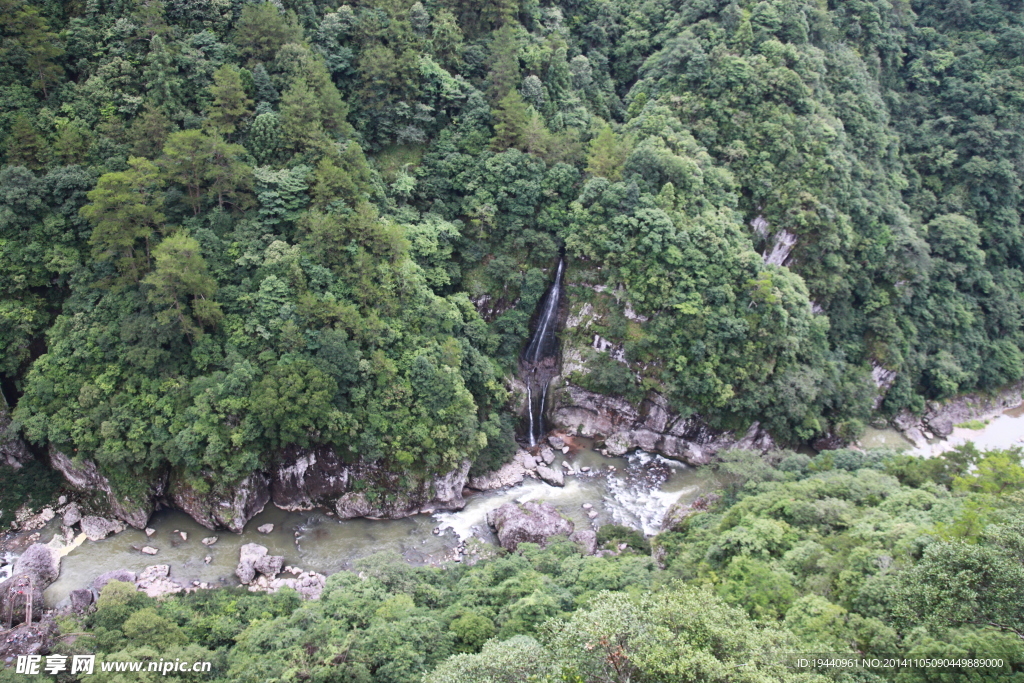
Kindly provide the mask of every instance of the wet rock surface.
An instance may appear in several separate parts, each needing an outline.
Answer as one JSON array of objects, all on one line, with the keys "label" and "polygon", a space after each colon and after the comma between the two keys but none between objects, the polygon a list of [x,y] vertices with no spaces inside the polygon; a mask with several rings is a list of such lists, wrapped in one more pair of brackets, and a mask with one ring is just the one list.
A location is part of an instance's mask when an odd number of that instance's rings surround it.
[{"label": "wet rock surface", "polygon": [[548,538],[558,535],[569,536],[575,530],[573,522],[562,517],[550,503],[539,503],[530,501],[522,504],[508,503],[487,513],[487,522],[496,532],[500,545],[507,550],[515,551],[519,544],[526,542],[546,545]]}]

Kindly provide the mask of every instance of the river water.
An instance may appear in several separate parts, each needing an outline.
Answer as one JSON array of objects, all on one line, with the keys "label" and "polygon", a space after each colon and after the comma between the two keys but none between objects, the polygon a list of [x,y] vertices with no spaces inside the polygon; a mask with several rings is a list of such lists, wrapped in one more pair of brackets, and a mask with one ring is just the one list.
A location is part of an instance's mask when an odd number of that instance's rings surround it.
[{"label": "river water", "polygon": [[[354,561],[380,551],[396,551],[413,564],[438,564],[450,558],[459,542],[473,536],[492,542],[496,540],[486,524],[486,513],[509,501],[548,501],[580,528],[595,528],[610,523],[626,524],[650,534],[657,533],[666,510],[676,501],[689,502],[712,485],[706,474],[677,462],[641,452],[621,458],[605,457],[594,451],[587,440],[575,440],[582,447],[568,459],[579,474],[567,478],[563,489],[532,479],[509,489],[471,495],[464,510],[392,520],[338,520],[321,511],[287,512],[270,505],[250,521],[241,535],[210,531],[179,511],[160,510],[150,519],[153,537],[132,528],[98,542],[86,541],[63,558],[59,579],[45,590],[46,605],[54,607],[66,599],[71,591],[88,586],[96,575],[115,569],[127,569],[139,572],[153,564],[170,564],[172,579],[186,586],[194,581],[223,586],[238,585],[234,572],[243,543],[257,543],[267,547],[271,554],[285,556],[285,564],[328,574],[351,568]],[[59,517],[40,532],[43,543],[59,530]],[[160,549],[156,556],[141,554],[140,548],[147,545]],[[256,528],[271,522],[275,527],[270,534],[259,533]],[[215,535],[219,540],[208,548],[200,540]],[[588,502],[597,516],[592,520],[582,506]],[[553,465],[561,467],[561,456]],[[591,472],[578,472],[588,466]]]},{"label": "river water", "polygon": [[864,448],[890,448],[925,457],[933,457],[953,449],[968,442],[972,442],[982,451],[1024,446],[1024,404],[978,419],[984,425],[979,429],[970,429],[966,427],[956,427],[948,437],[915,444],[896,429],[867,429],[857,444]]}]

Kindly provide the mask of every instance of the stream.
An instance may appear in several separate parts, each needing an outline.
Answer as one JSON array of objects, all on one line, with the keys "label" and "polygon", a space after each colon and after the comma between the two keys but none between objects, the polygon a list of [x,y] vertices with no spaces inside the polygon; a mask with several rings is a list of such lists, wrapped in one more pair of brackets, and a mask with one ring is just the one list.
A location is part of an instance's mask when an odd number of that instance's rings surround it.
[{"label": "stream", "polygon": [[[161,510],[150,519],[149,526],[157,532],[149,539],[143,531],[130,529],[98,542],[86,541],[62,559],[60,577],[44,591],[47,606],[58,606],[75,589],[87,587],[95,576],[114,569],[128,569],[138,572],[154,564],[169,564],[171,578],[185,586],[201,581],[215,586],[239,585],[234,573],[241,545],[254,542],[267,547],[272,555],[284,555],[286,564],[329,575],[352,567],[356,560],[383,551],[396,551],[412,564],[439,564],[451,559],[458,544],[472,536],[494,543],[496,539],[486,523],[486,513],[509,501],[548,501],[579,528],[595,528],[608,523],[625,524],[649,534],[656,533],[668,508],[677,501],[689,502],[711,485],[706,474],[683,464],[640,451],[622,458],[605,457],[593,450],[589,440],[575,439],[582,447],[568,459],[577,471],[586,466],[592,471],[568,477],[562,489],[531,478],[514,487],[471,495],[464,510],[416,516],[399,520],[335,519],[324,511],[286,512],[271,505],[251,520],[241,535],[223,531],[212,532],[177,510]],[[42,543],[60,532],[59,517],[40,530]],[[160,549],[156,556],[144,555],[137,549],[147,545]],[[275,524],[272,533],[262,534],[256,528],[267,523]],[[587,502],[598,515],[591,520],[582,506]],[[215,535],[219,540],[208,548],[200,540]],[[564,458],[559,457],[553,465],[560,467]],[[186,532],[187,540],[181,540],[180,532]]]},{"label": "stream", "polygon": [[[702,492],[716,487],[710,475],[675,461],[639,451],[624,457],[606,457],[592,449],[590,440],[575,439],[580,448],[568,458],[556,458],[555,468],[567,459],[577,471],[561,489],[530,478],[518,486],[471,495],[464,509],[396,520],[336,519],[324,511],[286,512],[271,505],[251,520],[240,536],[226,531],[212,532],[177,510],[157,511],[148,524],[157,531],[151,538],[133,528],[100,541],[87,541],[63,558],[59,579],[45,590],[46,605],[54,607],[66,599],[72,590],[88,586],[96,575],[115,569],[128,569],[138,572],[153,564],[170,564],[172,578],[186,587],[196,581],[218,586],[238,585],[234,572],[241,544],[256,543],[267,547],[272,555],[284,555],[286,564],[328,574],[351,568],[356,560],[383,551],[397,552],[412,564],[440,564],[451,559],[458,544],[474,536],[489,543],[497,542],[486,522],[486,513],[507,502],[547,501],[580,529],[612,523],[633,527],[650,536],[658,531],[665,512],[676,502],[690,502]],[[957,427],[949,437],[916,446],[894,429],[869,429],[858,443],[863,448],[893,448],[931,457],[970,440],[983,449],[1019,446],[1024,435],[1024,405],[989,417],[982,430]],[[60,532],[59,517],[39,531],[42,543]],[[159,549],[157,556],[143,555],[138,549],[148,544]],[[275,526],[270,534],[259,533],[256,528],[269,522]],[[200,540],[214,535],[219,539],[212,547],[204,546]],[[592,520],[582,506],[588,502],[597,514]]]},{"label": "stream", "polygon": [[875,448],[887,448],[906,451],[911,454],[926,457],[934,457],[969,442],[973,442],[981,451],[1024,446],[1024,403],[1018,406],[978,419],[984,426],[980,429],[972,429],[965,427],[955,427],[950,435],[944,438],[936,438],[917,444],[909,440],[899,431],[891,427],[884,429],[868,428],[858,441],[859,446],[866,449]]}]

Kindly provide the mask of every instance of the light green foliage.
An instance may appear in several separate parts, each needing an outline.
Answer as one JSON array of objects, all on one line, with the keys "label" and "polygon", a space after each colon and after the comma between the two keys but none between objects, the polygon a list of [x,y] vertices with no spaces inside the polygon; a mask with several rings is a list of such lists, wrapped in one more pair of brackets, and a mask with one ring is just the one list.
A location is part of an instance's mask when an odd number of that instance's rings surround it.
[{"label": "light green foliage", "polygon": [[131,157],[129,161],[129,170],[102,175],[94,190],[87,193],[90,203],[81,209],[81,214],[95,226],[89,241],[93,247],[93,258],[100,261],[114,261],[122,277],[129,282],[137,282],[149,267],[151,242],[157,230],[163,227],[164,216],[162,211],[163,198],[157,192],[163,184],[156,166],[146,158]]},{"label": "light green foliage", "polygon": [[152,272],[144,278],[143,283],[151,287],[147,294],[148,300],[164,310],[156,315],[157,320],[165,323],[175,319],[182,332],[191,337],[199,333],[202,326],[212,326],[219,322],[223,316],[220,306],[213,299],[217,286],[202,256],[199,243],[184,231],[178,231],[160,242],[153,252],[155,264]]},{"label": "light green foliage", "polygon": [[223,136],[230,136],[238,130],[241,120],[251,112],[252,100],[247,96],[242,80],[240,70],[232,65],[226,64],[213,73],[214,84],[209,89],[213,101],[207,116],[207,121],[212,130]]}]

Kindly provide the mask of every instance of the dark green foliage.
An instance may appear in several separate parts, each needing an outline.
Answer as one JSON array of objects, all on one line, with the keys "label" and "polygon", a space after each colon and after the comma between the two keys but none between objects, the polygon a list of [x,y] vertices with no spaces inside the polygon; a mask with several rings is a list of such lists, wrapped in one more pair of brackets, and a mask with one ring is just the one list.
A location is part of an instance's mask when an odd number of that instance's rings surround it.
[{"label": "dark green foliage", "polygon": [[[681,416],[699,415],[713,428],[742,432],[756,421],[781,443],[808,443],[825,434],[849,439],[871,420],[876,397],[884,417],[966,391],[995,389],[1024,377],[1024,272],[1021,6],[1016,0],[821,3],[808,0],[524,2],[361,3],[73,2],[2,0],[0,35],[0,374],[20,391],[15,427],[42,448],[53,443],[94,461],[120,491],[138,487],[172,467],[194,481],[227,487],[273,460],[283,447],[327,445],[414,477],[445,473],[470,459],[474,474],[501,465],[515,448],[507,384],[560,254],[567,258],[566,308],[594,318],[561,334],[580,387],[640,403],[657,392]],[[717,468],[727,489],[719,508],[693,515],[657,541],[670,576],[710,584],[709,612],[745,628],[719,598],[759,620],[777,622],[812,646],[884,653],[896,639],[921,653],[937,652],[957,638],[1021,656],[950,605],[902,602],[911,619],[934,612],[927,635],[894,630],[889,603],[897,573],[918,565],[921,581],[939,581],[953,565],[974,567],[1005,593],[1004,541],[991,540],[1024,483],[1020,454],[960,451],[930,460],[836,449],[817,455],[726,453]],[[344,680],[417,680],[452,652],[473,656],[490,636],[495,661],[578,641],[545,637],[540,627],[606,590],[649,585],[650,565],[638,554],[605,563],[554,550],[451,573],[463,586],[435,576],[398,591],[386,582],[338,586],[328,601],[342,618],[280,603],[265,616],[224,603],[205,611],[202,648],[223,651],[218,676],[227,680],[340,676]],[[110,617],[97,639],[107,653],[142,653],[147,632],[174,641],[190,621],[157,608],[132,623]],[[972,612],[1016,624],[968,597],[980,587],[960,585]],[[602,676],[583,658],[565,676]],[[895,372],[892,387],[877,389],[871,372]],[[639,538],[603,535],[643,551]]]},{"label": "dark green foliage", "polygon": [[23,505],[28,505],[32,510],[54,501],[64,482],[58,473],[42,462],[32,459],[17,470],[5,464],[0,464],[0,481],[4,482],[0,490],[0,528],[8,527],[14,516],[15,511]]}]

